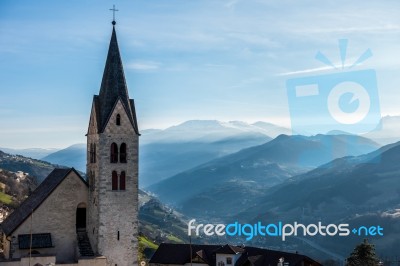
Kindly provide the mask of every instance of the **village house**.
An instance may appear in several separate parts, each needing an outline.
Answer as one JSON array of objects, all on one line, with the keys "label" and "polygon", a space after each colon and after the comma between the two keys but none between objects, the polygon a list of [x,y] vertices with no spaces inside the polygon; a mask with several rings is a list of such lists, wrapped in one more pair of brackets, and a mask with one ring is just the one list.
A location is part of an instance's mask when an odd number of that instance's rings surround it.
[{"label": "village house", "polygon": [[176,266],[180,265],[191,266],[321,266],[320,263],[304,255],[298,254],[252,247],[225,245],[218,245],[174,244],[162,243],[153,256],[150,261],[150,266]]}]

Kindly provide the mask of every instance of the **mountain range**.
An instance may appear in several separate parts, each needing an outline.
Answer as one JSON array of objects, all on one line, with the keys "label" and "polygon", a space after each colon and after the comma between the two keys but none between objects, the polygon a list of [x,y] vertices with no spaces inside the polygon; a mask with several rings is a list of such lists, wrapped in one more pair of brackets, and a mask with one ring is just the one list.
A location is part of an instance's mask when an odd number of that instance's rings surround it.
[{"label": "mountain range", "polygon": [[86,144],[82,143],[80,144],[76,144],[50,154],[42,158],[43,161],[47,161],[53,163],[51,164],[64,165],[68,166],[80,170],[78,171],[86,172]]},{"label": "mountain range", "polygon": [[[327,256],[326,251],[334,251],[336,257],[341,259],[351,252],[353,247],[361,241],[363,237],[369,237],[381,255],[393,256],[397,252],[396,248],[400,243],[400,163],[400,142],[381,147],[376,143],[365,138],[349,135],[319,135],[310,137],[281,135],[267,143],[245,149],[233,154],[216,159],[155,184],[147,188],[163,201],[177,207],[183,214],[201,221],[214,221],[225,222],[240,221],[248,223],[282,221],[286,223],[300,222],[306,224],[321,222],[328,224],[349,223],[352,229],[364,226],[382,226],[386,232],[384,237],[361,236],[351,235],[347,237],[332,237],[292,238],[284,243],[279,239],[270,239],[266,242],[264,238],[255,239],[251,244],[264,247],[293,249],[310,252],[318,257]],[[239,238],[231,241],[245,241]]]},{"label": "mountain range", "polygon": [[[143,192],[142,197],[147,199],[141,208],[141,218],[147,222],[141,226],[149,232],[156,232],[152,237],[163,239],[183,239],[184,218],[163,203],[176,208],[187,217],[210,221],[230,222],[238,219],[248,223],[259,221],[272,222],[281,221],[289,223],[296,221],[307,223],[315,223],[319,221],[326,223],[348,223],[354,226],[382,225],[385,229],[385,237],[372,239],[381,254],[396,255],[396,248],[400,243],[400,189],[398,179],[400,175],[400,142],[382,146],[398,139],[396,131],[400,124],[400,117],[383,117],[378,129],[360,137],[336,131],[329,135],[304,136],[292,135],[287,129],[261,122],[250,124],[241,122],[191,121],[163,130],[143,130],[140,142],[140,185],[152,194],[157,195],[158,200]],[[284,243],[276,239],[255,239],[254,245],[305,251],[332,250],[343,256],[348,255],[356,244],[362,240],[358,235],[345,238],[293,238]],[[76,167],[79,162],[84,172],[86,159],[86,146],[82,144],[47,156],[48,160]],[[31,159],[0,153],[0,167],[24,163],[32,164]],[[54,167],[41,161],[33,161],[33,165],[40,165],[47,169]],[[33,169],[19,166],[12,169],[32,173]],[[232,239],[240,243],[241,239]],[[42,177],[46,171],[41,170]]]},{"label": "mountain range", "polygon": [[140,186],[145,187],[158,182],[173,175],[192,168],[206,162],[238,151],[245,148],[261,144],[267,142],[280,133],[290,133],[288,129],[268,123],[260,122],[250,124],[238,121],[224,122],[212,120],[191,120],[176,126],[170,127],[164,130],[159,130],[143,131],[140,143]]},{"label": "mountain range", "polygon": [[269,188],[277,185],[295,176],[308,171],[337,158],[352,155],[358,155],[374,151],[380,146],[376,143],[366,138],[350,135],[318,135],[309,137],[297,135],[293,136],[281,135],[274,139],[264,144],[244,149],[238,152],[212,160],[206,163],[168,178],[147,188],[151,192],[155,194],[164,202],[179,208],[183,213],[197,217],[216,215],[221,218],[240,212]]},{"label": "mountain range", "polygon": [[[291,133],[288,129],[263,122],[257,122],[253,124],[248,124],[240,121],[224,122],[212,120],[193,120],[162,130],[149,129],[141,131],[140,146],[139,150],[140,154],[140,187],[146,187],[168,177],[206,162],[212,159],[220,157],[240,150],[249,147],[261,144],[271,140],[271,136],[275,136],[281,133]],[[86,144],[76,144],[48,155],[40,159],[56,164],[66,165],[77,169],[84,172],[86,169]]]},{"label": "mountain range", "polygon": [[19,149],[5,148],[1,148],[0,146],[0,150],[6,153],[14,155],[19,155],[30,158],[39,160],[47,156],[48,155],[58,151],[60,149],[51,148],[47,149],[39,148],[33,148]]},{"label": "mountain range", "polygon": [[[349,223],[352,228],[360,226],[384,226],[385,233],[384,237],[372,237],[378,251],[385,254],[395,254],[397,247],[400,243],[400,167],[399,163],[400,157],[400,142],[383,147],[369,154],[353,157],[340,158],[304,174],[292,178],[275,187],[268,190],[255,201],[254,205],[236,216],[239,217],[253,217],[251,221],[270,221],[283,220],[287,222],[300,221],[304,223],[315,223],[320,220],[326,224],[333,223]],[[353,236],[345,238],[317,238],[312,240],[328,249],[344,254],[349,253],[348,247],[352,247],[360,241],[360,236]]]},{"label": "mountain range", "polygon": [[[236,152],[242,149],[264,143],[281,134],[290,135],[292,130],[266,122],[258,122],[251,124],[239,121],[224,122],[213,120],[190,120],[178,125],[167,128],[163,130],[157,129],[141,130],[140,149],[140,187],[147,187],[162,180],[216,158]],[[4,151],[11,154],[18,154],[36,159],[41,159],[52,163],[73,167],[83,172],[86,171],[86,144],[75,144],[62,150],[52,149],[14,149],[0,148]],[[397,134],[400,129],[400,116],[384,116],[375,130],[362,136],[384,145],[400,140]],[[333,132],[331,134],[343,134],[344,132]]]},{"label": "mountain range", "polygon": [[380,122],[374,130],[368,133],[362,135],[365,137],[373,140],[378,143],[382,145],[385,145],[393,143],[400,141],[400,134],[399,136],[400,128],[400,116],[385,116],[381,118]]},{"label": "mountain range", "polygon": [[142,136],[141,140],[142,144],[165,142],[213,142],[220,141],[224,139],[235,138],[250,135],[264,135],[273,138],[281,134],[291,134],[291,130],[286,128],[269,123],[260,121],[252,124],[240,121],[223,122],[215,120],[190,120],[178,125],[169,127],[163,130],[157,130],[151,129],[142,131]]},{"label": "mountain range", "polygon": [[36,179],[35,182],[39,183],[57,166],[44,161],[25,157],[20,155],[12,155],[4,152],[0,150],[0,168],[8,171],[15,172],[21,171],[28,174]]}]

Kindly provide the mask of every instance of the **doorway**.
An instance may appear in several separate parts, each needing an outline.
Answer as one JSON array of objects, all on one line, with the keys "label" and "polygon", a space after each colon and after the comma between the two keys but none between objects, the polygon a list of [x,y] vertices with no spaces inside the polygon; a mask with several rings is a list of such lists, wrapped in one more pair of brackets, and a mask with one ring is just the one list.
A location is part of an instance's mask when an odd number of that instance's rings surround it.
[{"label": "doorway", "polygon": [[78,205],[76,212],[76,229],[82,229],[86,228],[86,204],[82,203]]}]

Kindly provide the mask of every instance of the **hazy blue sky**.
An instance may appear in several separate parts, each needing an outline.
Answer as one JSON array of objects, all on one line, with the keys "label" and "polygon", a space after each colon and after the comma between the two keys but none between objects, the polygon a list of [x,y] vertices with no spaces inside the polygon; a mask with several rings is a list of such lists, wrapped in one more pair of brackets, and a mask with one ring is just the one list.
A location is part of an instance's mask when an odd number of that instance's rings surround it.
[{"label": "hazy blue sky", "polygon": [[400,114],[400,96],[398,89],[400,82],[400,1],[286,1],[240,0],[227,1],[211,0],[175,0],[85,1],[81,0],[57,1],[44,0],[32,1],[0,0],[0,147],[63,147],[84,141],[93,93],[98,94],[110,37],[112,14],[109,10],[116,3],[117,34],[130,95],[136,102],[139,123],[141,128],[162,128],[191,119],[240,120],[250,122],[261,120],[284,125],[290,124],[285,83],[288,78],[341,71],[332,69],[314,59],[316,52],[321,51],[334,63],[341,62],[337,40],[346,37],[349,41],[347,57],[350,63],[369,47],[374,55],[356,69],[376,69],[382,114]]}]

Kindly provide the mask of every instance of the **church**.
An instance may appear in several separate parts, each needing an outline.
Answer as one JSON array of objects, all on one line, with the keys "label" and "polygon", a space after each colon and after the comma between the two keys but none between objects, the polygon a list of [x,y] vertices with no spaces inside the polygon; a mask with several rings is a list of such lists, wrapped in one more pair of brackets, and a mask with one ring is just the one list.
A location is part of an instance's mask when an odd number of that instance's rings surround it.
[{"label": "church", "polygon": [[9,266],[32,265],[104,266],[114,266],[137,265],[138,238],[138,145],[139,133],[134,101],[129,96],[117,40],[114,19],[110,43],[99,94],[93,97],[87,136],[87,170],[85,179],[74,169],[54,169],[38,187],[1,225],[3,246],[6,260],[0,261],[1,265]]}]

